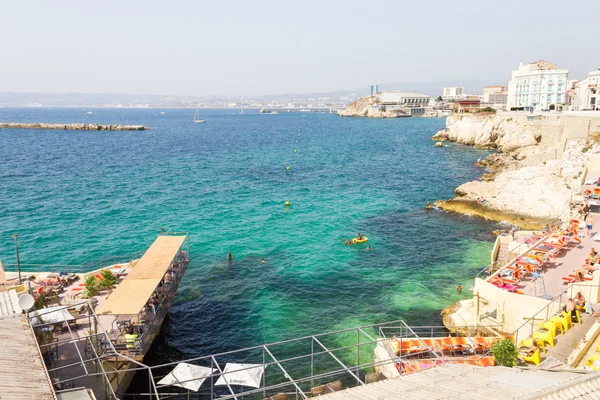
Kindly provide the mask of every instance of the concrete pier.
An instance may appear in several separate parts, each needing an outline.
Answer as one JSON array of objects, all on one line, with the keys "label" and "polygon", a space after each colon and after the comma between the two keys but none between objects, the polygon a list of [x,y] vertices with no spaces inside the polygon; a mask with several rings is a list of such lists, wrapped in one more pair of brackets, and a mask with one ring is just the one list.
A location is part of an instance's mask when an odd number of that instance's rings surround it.
[{"label": "concrete pier", "polygon": [[116,125],[94,124],[83,124],[81,123],[65,124],[35,123],[8,123],[0,122],[0,128],[19,129],[36,129],[59,130],[101,131],[140,131],[147,130],[150,128],[140,125]]}]

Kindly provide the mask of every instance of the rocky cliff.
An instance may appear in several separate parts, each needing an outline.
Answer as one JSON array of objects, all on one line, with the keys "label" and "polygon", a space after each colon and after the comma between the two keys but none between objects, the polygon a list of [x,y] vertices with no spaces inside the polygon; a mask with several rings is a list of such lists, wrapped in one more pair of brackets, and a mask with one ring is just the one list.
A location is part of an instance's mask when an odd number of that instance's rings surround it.
[{"label": "rocky cliff", "polygon": [[359,99],[352,103],[346,109],[337,111],[337,116],[352,117],[385,118],[390,118],[409,117],[411,115],[401,110],[393,110],[381,105],[380,104],[377,96],[367,96]]},{"label": "rocky cliff", "polygon": [[[579,193],[583,170],[590,161],[600,159],[600,134],[583,134],[581,138],[570,138],[565,136],[559,125],[548,125],[525,122],[526,118],[519,121],[506,114],[485,117],[481,116],[450,116],[447,121],[447,128],[437,133],[432,140],[448,140],[484,148],[496,148],[499,152],[491,155],[480,164],[488,168],[482,180],[465,183],[457,188],[453,200],[435,202],[439,207],[447,210],[476,215],[493,220],[506,220],[517,225],[530,227],[566,217],[569,205],[573,195]],[[483,206],[476,201],[484,198],[486,202]]]},{"label": "rocky cliff", "polygon": [[446,124],[446,129],[440,131],[431,139],[436,141],[443,140],[448,140],[457,142],[462,144],[473,145],[480,148],[496,148],[500,151],[509,152],[523,147],[535,145],[540,142],[542,133],[543,126],[539,125],[532,125],[524,124],[510,117],[506,117],[501,115],[481,116],[477,115],[464,115],[456,114],[448,117]]}]

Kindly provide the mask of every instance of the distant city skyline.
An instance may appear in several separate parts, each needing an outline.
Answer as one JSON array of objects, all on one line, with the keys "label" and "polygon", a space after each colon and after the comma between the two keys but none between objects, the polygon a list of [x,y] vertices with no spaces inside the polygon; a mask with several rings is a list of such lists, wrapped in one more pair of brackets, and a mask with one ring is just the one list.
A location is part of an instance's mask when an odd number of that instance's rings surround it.
[{"label": "distant city skyline", "polygon": [[98,4],[73,1],[49,2],[29,1],[3,3],[3,22],[0,26],[0,44],[4,52],[0,68],[0,92],[31,92],[128,93],[185,96],[254,96],[290,93],[328,92],[355,89],[388,82],[427,82],[461,80],[480,80],[505,86],[519,61],[528,62],[544,59],[569,70],[569,79],[581,79],[598,67],[596,27],[591,23],[576,23],[571,14],[599,15],[600,3],[580,0],[569,2],[568,8],[556,0],[500,3],[485,3],[469,0],[456,3],[437,0],[407,3],[383,0],[372,4],[355,1],[308,1],[297,3],[266,1],[242,2],[177,1],[166,3],[153,0],[123,2],[111,0]]}]

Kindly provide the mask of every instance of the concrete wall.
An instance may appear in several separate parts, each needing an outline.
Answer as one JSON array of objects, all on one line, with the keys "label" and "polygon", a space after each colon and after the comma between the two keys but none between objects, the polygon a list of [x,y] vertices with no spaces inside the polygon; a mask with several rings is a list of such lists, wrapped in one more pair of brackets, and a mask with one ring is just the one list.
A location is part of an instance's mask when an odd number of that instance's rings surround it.
[{"label": "concrete wall", "polygon": [[[504,332],[513,332],[521,325],[523,318],[529,318],[538,312],[543,308],[550,304],[550,301],[535,297],[517,294],[500,289],[493,285],[479,278],[475,279],[474,294],[479,294],[479,297],[488,303],[490,308],[495,308],[497,313],[496,318],[504,327]],[[559,305],[556,305],[557,310]]]}]

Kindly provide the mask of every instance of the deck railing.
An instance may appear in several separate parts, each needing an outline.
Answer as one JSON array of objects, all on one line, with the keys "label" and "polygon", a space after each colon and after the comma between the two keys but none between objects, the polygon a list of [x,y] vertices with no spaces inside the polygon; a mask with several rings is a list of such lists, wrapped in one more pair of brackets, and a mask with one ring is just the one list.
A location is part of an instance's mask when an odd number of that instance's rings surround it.
[{"label": "deck railing", "polygon": [[521,341],[531,336],[536,329],[544,322],[548,320],[560,311],[570,298],[578,292],[583,292],[584,297],[589,299],[591,296],[591,292],[593,289],[600,290],[600,285],[591,285],[583,283],[572,283],[563,292],[556,296],[545,306],[532,316],[524,318],[524,321],[513,333],[517,347]]},{"label": "deck railing", "polygon": [[113,340],[115,348],[120,351],[125,351],[132,355],[144,355],[151,345],[154,339],[159,333],[162,322],[169,310],[176,293],[189,264],[186,252],[180,252],[173,263],[173,269],[175,272],[175,278],[168,283],[162,284],[167,288],[161,301],[155,308],[155,312],[149,309],[145,309],[137,315],[137,330],[141,333],[133,345],[124,342],[124,336],[120,335],[117,339]]}]

